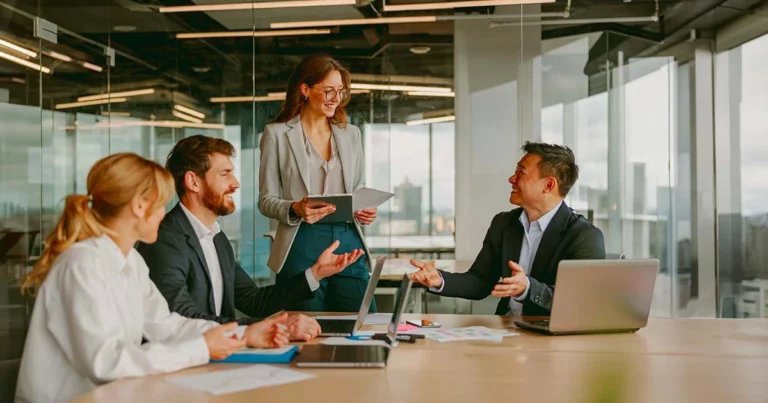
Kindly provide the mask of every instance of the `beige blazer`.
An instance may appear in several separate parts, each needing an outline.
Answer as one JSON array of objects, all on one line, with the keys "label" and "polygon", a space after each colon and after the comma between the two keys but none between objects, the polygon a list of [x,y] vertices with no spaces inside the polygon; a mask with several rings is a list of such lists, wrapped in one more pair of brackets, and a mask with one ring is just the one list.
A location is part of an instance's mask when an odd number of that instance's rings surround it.
[{"label": "beige blazer", "polygon": [[[266,126],[261,137],[260,146],[261,157],[260,161],[258,209],[265,216],[278,221],[278,227],[267,265],[274,273],[279,273],[288,255],[301,221],[289,219],[290,206],[295,201],[299,201],[309,194],[309,161],[306,153],[304,136],[300,122],[300,115],[285,123],[274,123]],[[361,139],[361,133],[358,127],[349,124],[344,128],[331,124],[332,129],[337,145],[345,189],[350,193],[364,186],[364,172],[365,164]],[[366,257],[370,271],[371,266],[370,254],[360,224],[356,222],[356,227],[365,247]]]}]

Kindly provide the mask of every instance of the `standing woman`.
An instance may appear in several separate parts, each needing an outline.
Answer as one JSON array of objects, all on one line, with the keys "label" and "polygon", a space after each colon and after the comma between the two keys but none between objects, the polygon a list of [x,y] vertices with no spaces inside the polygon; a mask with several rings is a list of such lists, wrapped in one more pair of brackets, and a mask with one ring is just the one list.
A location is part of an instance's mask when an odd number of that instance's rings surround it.
[{"label": "standing woman", "polygon": [[[278,220],[279,226],[267,265],[276,273],[278,284],[309,267],[332,241],[340,241],[339,253],[365,248],[368,259],[360,259],[339,273],[321,281],[313,299],[298,304],[291,309],[305,311],[356,312],[360,308],[370,277],[369,273],[370,255],[365,245],[360,225],[369,225],[376,219],[377,209],[355,211],[355,223],[317,223],[321,219],[334,211],[334,206],[314,207],[308,204],[307,196],[350,193],[364,186],[364,158],[359,127],[348,124],[344,106],[348,104],[350,95],[350,74],[339,62],[324,54],[316,54],[303,59],[294,71],[288,83],[285,101],[275,122],[266,126],[260,144],[261,154],[259,182],[259,209],[264,216]],[[371,312],[376,312],[375,303],[371,304]]]},{"label": "standing woman", "polygon": [[37,264],[24,281],[22,291],[37,294],[22,358],[15,401],[20,402],[68,401],[100,384],[124,378],[178,370],[207,363],[211,359],[222,359],[245,345],[257,347],[276,347],[287,343],[286,332],[278,325],[285,320],[286,314],[248,326],[243,340],[226,336],[236,328],[236,322],[225,325],[198,319],[188,319],[170,311],[166,301],[149,277],[147,265],[133,247],[138,241],[152,243],[156,241],[159,225],[165,214],[165,205],[174,192],[173,177],[161,165],[134,154],[122,153],[101,159],[90,170],[87,182],[88,195],[69,195],[63,213],[55,228],[46,239],[45,248]]}]

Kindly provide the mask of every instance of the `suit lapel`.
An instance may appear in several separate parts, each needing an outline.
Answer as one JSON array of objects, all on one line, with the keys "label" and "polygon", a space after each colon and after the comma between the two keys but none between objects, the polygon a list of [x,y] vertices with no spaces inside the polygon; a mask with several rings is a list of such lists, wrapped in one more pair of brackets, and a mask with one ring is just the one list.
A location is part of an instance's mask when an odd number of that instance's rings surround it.
[{"label": "suit lapel", "polygon": [[530,275],[535,277],[546,268],[547,264],[562,240],[562,232],[567,226],[570,215],[570,208],[563,202],[545,231],[543,235],[536,253]]},{"label": "suit lapel", "polygon": [[[523,236],[523,227],[519,220],[522,210],[520,210],[511,215],[506,227],[503,232],[502,243],[502,249],[501,254],[502,258],[501,277],[511,277],[511,270],[509,267],[509,261],[519,262]],[[510,298],[506,297],[501,299],[497,306],[496,315],[506,315],[509,311]]]},{"label": "suit lapel", "polygon": [[510,220],[503,234],[502,267],[501,272],[503,277],[507,277],[511,276],[511,270],[508,263],[510,260],[514,262],[519,263],[522,244],[524,234],[522,225],[519,220],[522,210],[510,216]]},{"label": "suit lapel", "polygon": [[310,194],[310,184],[309,161],[307,156],[305,138],[300,121],[300,115],[298,115],[286,123],[291,129],[285,134],[288,138],[290,146],[293,152],[300,175],[308,194]]},{"label": "suit lapel", "polygon": [[212,285],[210,274],[201,245],[193,228],[186,215],[179,204],[171,211],[171,212],[185,237],[188,245],[193,249],[202,268],[210,291],[209,293],[208,302],[210,312],[215,312]]},{"label": "suit lapel", "polygon": [[337,145],[340,160],[342,168],[342,172],[345,189],[347,193],[352,193],[355,189],[352,188],[352,181],[354,178],[354,167],[355,162],[353,158],[353,153],[352,146],[348,140],[348,136],[344,134],[341,128],[333,124],[331,124],[333,135]]},{"label": "suit lapel", "polygon": [[214,237],[214,243],[220,264],[223,282],[222,286],[223,288],[222,305],[221,316],[230,317],[235,317],[234,304],[234,265],[229,261],[228,256],[225,252],[230,246],[229,242],[223,232],[221,232]]}]

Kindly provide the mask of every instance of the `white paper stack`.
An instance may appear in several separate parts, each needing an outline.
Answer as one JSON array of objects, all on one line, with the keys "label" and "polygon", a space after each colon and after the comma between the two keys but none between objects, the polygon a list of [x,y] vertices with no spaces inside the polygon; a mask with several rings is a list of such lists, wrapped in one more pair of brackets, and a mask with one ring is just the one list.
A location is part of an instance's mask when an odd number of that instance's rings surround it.
[{"label": "white paper stack", "polygon": [[219,371],[193,375],[175,377],[166,379],[167,382],[202,391],[215,395],[234,393],[246,390],[297,382],[312,378],[315,375],[269,365],[255,365],[236,369]]},{"label": "white paper stack", "polygon": [[492,329],[482,326],[474,326],[470,327],[447,329],[420,329],[408,332],[412,334],[423,334],[428,339],[443,342],[471,340],[479,340],[486,341],[501,342],[504,337],[515,336],[519,335],[519,333],[508,331],[504,329]]}]

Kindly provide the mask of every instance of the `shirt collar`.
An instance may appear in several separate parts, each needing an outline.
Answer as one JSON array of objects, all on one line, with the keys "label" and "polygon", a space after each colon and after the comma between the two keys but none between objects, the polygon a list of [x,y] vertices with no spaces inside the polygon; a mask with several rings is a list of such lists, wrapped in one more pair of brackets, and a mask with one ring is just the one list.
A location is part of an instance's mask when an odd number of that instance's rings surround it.
[{"label": "shirt collar", "polygon": [[205,226],[200,220],[185,207],[183,203],[179,203],[183,211],[187,217],[191,224],[199,240],[201,240],[207,236],[211,236],[212,237],[218,234],[221,230],[219,223],[215,222],[210,228]]},{"label": "shirt collar", "polygon": [[134,253],[135,251],[132,247],[127,257],[112,238],[105,234],[101,234],[103,235],[93,238],[94,243],[99,251],[105,254],[108,262],[110,262],[109,266],[123,273],[127,265],[134,269],[137,267]]},{"label": "shirt collar", "polygon": [[[546,231],[546,229],[563,203],[562,200],[558,205],[540,217],[536,222],[540,227],[542,232]],[[526,233],[529,231],[530,227],[529,219],[527,214],[524,209],[520,217],[520,222],[521,222]]]}]

